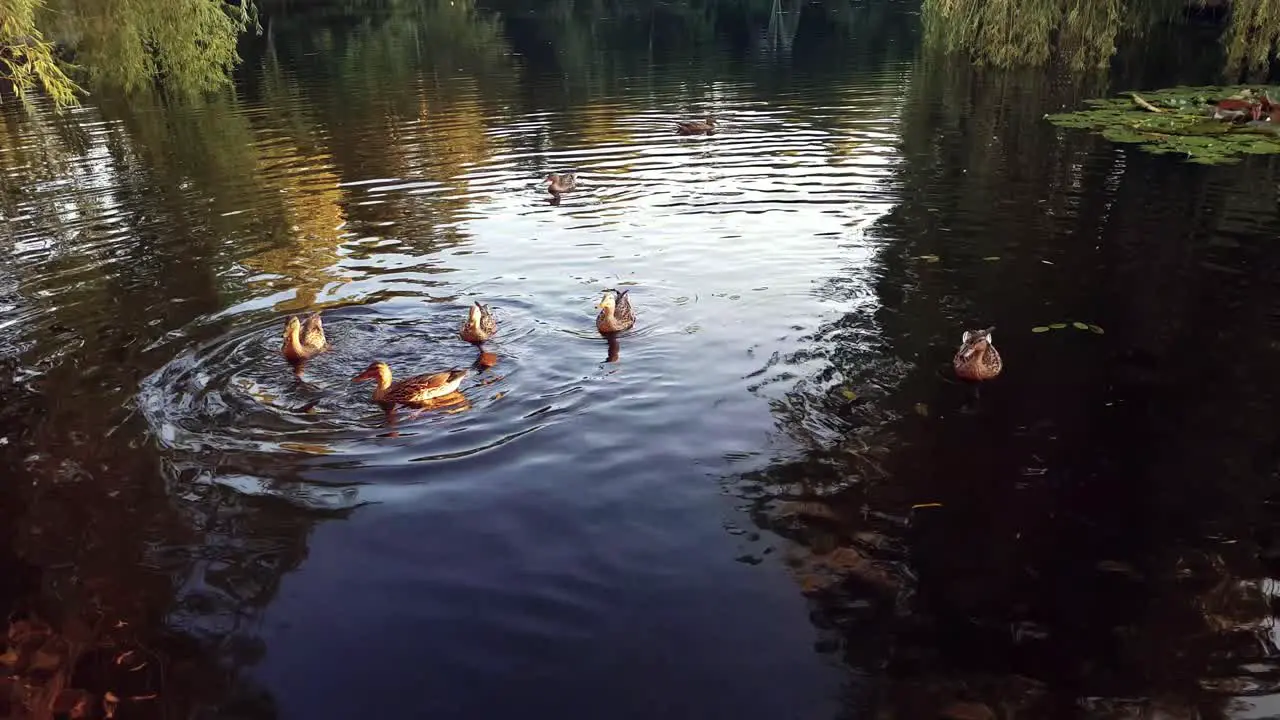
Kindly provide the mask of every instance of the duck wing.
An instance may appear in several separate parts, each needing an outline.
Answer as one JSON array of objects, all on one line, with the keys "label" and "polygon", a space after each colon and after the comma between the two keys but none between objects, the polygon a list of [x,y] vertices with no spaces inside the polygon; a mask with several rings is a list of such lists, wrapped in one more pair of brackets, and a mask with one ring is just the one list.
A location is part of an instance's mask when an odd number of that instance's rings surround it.
[{"label": "duck wing", "polygon": [[482,331],[488,335],[493,335],[497,331],[496,322],[486,306],[481,306],[481,317],[480,326]]},{"label": "duck wing", "polygon": [[309,316],[304,323],[303,344],[310,348],[317,348],[324,347],[327,343],[326,337],[323,328],[321,314],[318,312]]},{"label": "duck wing", "polygon": [[629,290],[622,290],[617,294],[614,313],[615,317],[619,322],[624,324],[634,322],[634,315],[632,307],[629,300]]}]

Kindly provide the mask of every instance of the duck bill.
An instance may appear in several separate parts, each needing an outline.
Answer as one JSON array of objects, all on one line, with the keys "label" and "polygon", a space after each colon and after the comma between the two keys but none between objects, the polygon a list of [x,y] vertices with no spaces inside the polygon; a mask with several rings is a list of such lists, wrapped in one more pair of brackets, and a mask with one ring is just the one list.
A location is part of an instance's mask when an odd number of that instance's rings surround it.
[{"label": "duck bill", "polygon": [[361,382],[377,379],[377,369],[369,369],[352,378],[350,382]]}]

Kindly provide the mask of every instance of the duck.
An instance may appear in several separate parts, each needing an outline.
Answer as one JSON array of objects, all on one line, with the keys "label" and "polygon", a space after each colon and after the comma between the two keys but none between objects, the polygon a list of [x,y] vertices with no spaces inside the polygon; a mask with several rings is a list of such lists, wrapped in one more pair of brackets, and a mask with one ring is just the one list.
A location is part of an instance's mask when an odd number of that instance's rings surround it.
[{"label": "duck", "polygon": [[999,375],[1003,368],[1002,360],[993,343],[993,327],[985,329],[963,331],[962,344],[953,359],[953,366],[957,376],[968,381],[985,381],[993,379]]},{"label": "duck", "polygon": [[306,318],[305,328],[296,316],[291,316],[287,321],[284,333],[284,341],[281,351],[286,360],[292,363],[300,363],[328,349],[328,345],[324,332],[320,313],[316,312]]},{"label": "duck", "polygon": [[704,120],[676,121],[677,131],[680,135],[690,135],[715,134],[717,121],[712,117],[708,117]]},{"label": "duck", "polygon": [[468,316],[461,327],[459,335],[461,339],[469,343],[479,346],[492,337],[497,331],[496,322],[490,313],[488,306],[475,301],[469,311]]},{"label": "duck", "polygon": [[576,188],[576,175],[573,173],[552,173],[547,176],[543,182],[548,185],[548,192],[554,197],[558,199],[561,194],[566,193]]},{"label": "duck", "polygon": [[629,330],[634,326],[635,320],[634,314],[627,295],[629,291],[610,289],[605,291],[603,298],[597,305],[600,309],[596,322],[598,331],[605,336]]},{"label": "duck", "polygon": [[418,406],[427,405],[433,400],[455,392],[465,377],[469,374],[469,370],[456,368],[438,373],[414,376],[397,382],[392,382],[392,371],[385,362],[378,361],[373,363],[352,379],[352,383],[376,379],[377,385],[373,394],[374,402],[394,407],[395,405]]}]

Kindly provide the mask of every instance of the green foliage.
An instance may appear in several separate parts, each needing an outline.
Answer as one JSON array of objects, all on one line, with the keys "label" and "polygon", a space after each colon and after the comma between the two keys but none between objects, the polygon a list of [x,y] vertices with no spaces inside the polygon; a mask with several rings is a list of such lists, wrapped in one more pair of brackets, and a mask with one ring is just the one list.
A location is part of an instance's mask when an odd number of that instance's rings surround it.
[{"label": "green foliage", "polygon": [[1112,142],[1131,143],[1152,154],[1182,154],[1190,162],[1208,164],[1235,163],[1247,154],[1280,154],[1280,128],[1269,127],[1270,123],[1235,125],[1207,117],[1209,100],[1249,94],[1280,96],[1280,88],[1206,87],[1179,87],[1142,93],[1142,98],[1165,112],[1156,113],[1139,107],[1130,93],[1120,97],[1087,101],[1088,109],[1046,116],[1050,122],[1061,127],[1093,130]]},{"label": "green foliage", "polygon": [[1001,67],[1044,64],[1058,50],[1073,69],[1104,66],[1115,51],[1115,43],[1123,21],[1123,0],[923,0],[922,13],[926,43],[952,51],[964,51],[972,54],[978,63]]},{"label": "green foliage", "polygon": [[256,12],[252,0],[234,4],[221,0],[0,0],[0,57],[6,60],[0,71],[0,79],[14,81],[20,101],[37,86],[49,94],[59,108],[75,103],[76,87],[59,63],[55,48],[76,61],[75,69],[92,85],[133,92],[157,81],[169,93],[185,96],[214,90],[228,82],[230,72],[239,61],[236,46],[239,34],[256,25]]},{"label": "green foliage", "polygon": [[1238,74],[1245,71],[1264,71],[1280,49],[1280,0],[1232,0],[1231,20],[1225,35],[1227,73]]},{"label": "green foliage", "polygon": [[10,82],[19,101],[25,103],[28,94],[40,88],[50,96],[59,108],[75,104],[78,87],[66,74],[56,59],[53,44],[45,40],[36,23],[36,12],[42,6],[43,0],[0,0],[0,81]]},{"label": "green foliage", "polygon": [[[922,0],[922,18],[926,42],[936,47],[970,54],[977,63],[1001,67],[1041,65],[1056,57],[1074,69],[1106,66],[1115,53],[1117,41],[1124,33],[1133,38],[1176,18],[1186,10],[1187,0]],[[1231,0],[1227,25],[1222,35],[1226,75],[1238,77],[1241,73],[1265,71],[1272,59],[1280,56],[1280,0]]]}]

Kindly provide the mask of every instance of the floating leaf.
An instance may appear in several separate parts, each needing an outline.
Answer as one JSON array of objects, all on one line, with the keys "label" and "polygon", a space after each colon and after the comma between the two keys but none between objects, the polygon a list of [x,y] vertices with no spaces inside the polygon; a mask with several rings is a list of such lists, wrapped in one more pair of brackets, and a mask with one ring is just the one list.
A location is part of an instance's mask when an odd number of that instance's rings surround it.
[{"label": "floating leaf", "polygon": [[851,401],[857,398],[856,392],[846,387],[841,387],[841,393],[846,399]]},{"label": "floating leaf", "polygon": [[914,404],[914,409],[917,414],[923,417],[929,417],[929,409],[928,404],[921,402]]},{"label": "floating leaf", "polygon": [[1062,322],[1057,323],[1052,323],[1049,327],[1053,329],[1063,329],[1067,327],[1067,324]]},{"label": "floating leaf", "polygon": [[1073,327],[1080,330],[1088,330],[1088,325],[1079,321],[1075,321],[1071,323]]},{"label": "floating leaf", "polygon": [[1051,327],[1045,326],[1035,326],[1030,330],[1034,333],[1044,333],[1049,331]]},{"label": "floating leaf", "polygon": [[1280,154],[1280,121],[1280,117],[1272,118],[1273,122],[1259,121],[1240,123],[1215,119],[1213,103],[1226,98],[1236,98],[1254,102],[1268,94],[1275,98],[1280,92],[1277,87],[1179,87],[1138,93],[1146,102],[1164,112],[1153,112],[1135,104],[1132,91],[1116,97],[1085,100],[1083,109],[1075,112],[1045,115],[1049,122],[1060,127],[1093,131],[1114,142],[1134,144],[1146,152],[1181,156],[1187,162],[1210,165],[1237,163],[1245,155]]},{"label": "floating leaf", "polygon": [[940,257],[936,255],[930,254],[923,255],[917,256],[917,259],[923,260],[930,263],[935,263],[940,261]]},{"label": "floating leaf", "polygon": [[1095,324],[1089,324],[1088,329],[1092,332],[1096,334],[1104,334],[1104,330],[1099,326]]},{"label": "floating leaf", "polygon": [[984,261],[998,261],[1001,259],[1000,256],[988,256],[983,258]]}]

